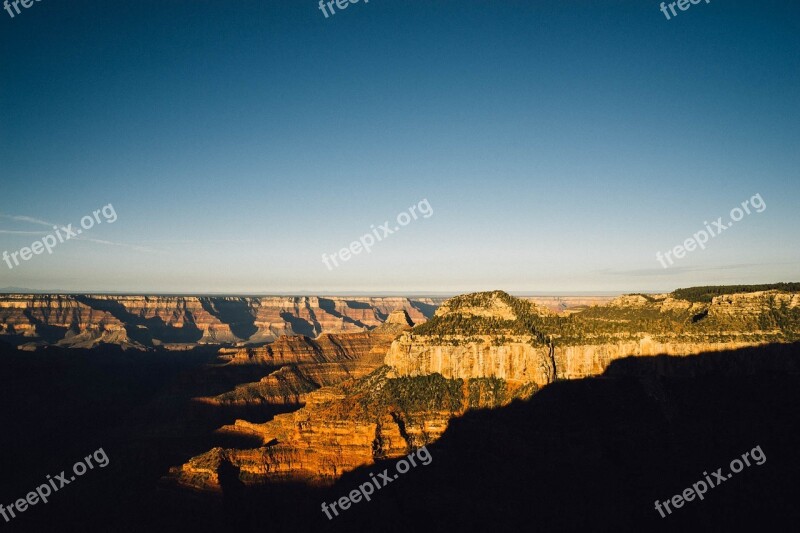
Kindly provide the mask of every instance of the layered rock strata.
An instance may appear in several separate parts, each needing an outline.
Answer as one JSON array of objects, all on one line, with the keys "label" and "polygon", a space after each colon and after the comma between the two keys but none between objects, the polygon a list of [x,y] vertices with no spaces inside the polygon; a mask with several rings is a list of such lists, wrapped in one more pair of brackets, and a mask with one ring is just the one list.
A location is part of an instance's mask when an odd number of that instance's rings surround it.
[{"label": "layered rock strata", "polygon": [[160,346],[171,349],[184,349],[199,345],[262,344],[275,341],[282,336],[303,336],[314,338],[325,333],[367,332],[384,323],[393,310],[404,310],[413,322],[420,323],[433,313],[439,300],[420,298],[261,297],[142,296],[102,295],[0,295],[0,337],[20,347],[30,349],[46,345],[89,348],[105,343],[121,345],[125,348],[147,349]]},{"label": "layered rock strata", "polygon": [[170,470],[168,478],[171,482],[194,490],[219,491],[218,475],[220,467],[238,471],[239,480],[246,484],[285,481],[301,481],[313,484],[329,484],[345,472],[379,459],[400,457],[413,449],[437,440],[446,431],[449,420],[473,408],[502,406],[517,398],[529,397],[535,389],[532,385],[510,385],[496,379],[449,380],[437,375],[418,378],[393,378],[391,368],[384,366],[364,378],[346,382],[336,387],[326,387],[308,394],[306,407],[292,413],[278,415],[270,422],[260,425],[237,419],[235,424],[221,428],[220,432],[260,439],[264,445],[254,449],[214,449]]}]

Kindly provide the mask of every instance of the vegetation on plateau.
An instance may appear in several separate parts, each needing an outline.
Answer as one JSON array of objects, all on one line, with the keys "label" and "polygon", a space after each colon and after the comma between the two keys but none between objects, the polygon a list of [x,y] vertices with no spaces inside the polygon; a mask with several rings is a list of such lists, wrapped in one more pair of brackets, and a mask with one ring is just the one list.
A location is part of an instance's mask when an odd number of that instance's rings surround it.
[{"label": "vegetation on plateau", "polygon": [[353,402],[351,406],[369,418],[379,417],[388,412],[400,413],[407,419],[433,412],[461,413],[468,408],[494,407],[506,404],[516,398],[527,398],[536,391],[536,384],[528,384],[523,386],[509,385],[504,379],[494,378],[449,379],[437,373],[419,376],[389,378],[388,375],[391,369],[385,366],[378,369],[368,376],[346,386],[347,397]]},{"label": "vegetation on plateau", "polygon": [[675,298],[687,300],[691,302],[710,303],[715,296],[762,291],[775,290],[787,292],[800,292],[800,282],[793,282],[791,283],[781,283],[754,285],[703,286],[677,289],[670,294]]},{"label": "vegetation on plateau", "polygon": [[[785,340],[791,341],[800,339],[800,307],[789,308],[784,301],[771,297],[764,308],[755,313],[709,314],[709,304],[714,296],[770,290],[787,291],[800,291],[800,283],[778,283],[767,285],[700,287],[678,290],[670,294],[673,298],[686,301],[686,306],[662,306],[664,300],[642,294],[646,303],[634,306],[615,305],[593,306],[568,316],[560,316],[543,312],[530,302],[513,297],[502,291],[476,293],[457,297],[447,301],[451,312],[440,315],[413,329],[413,334],[437,337],[435,342],[443,344],[461,344],[477,335],[494,336],[489,345],[498,345],[513,340],[506,337],[528,337],[528,342],[535,346],[552,346],[612,343],[638,339],[646,335],[658,341],[673,341],[679,337],[710,342],[732,342],[746,336],[748,340],[767,342]],[[515,319],[510,319],[463,314],[458,311],[468,307],[490,306],[494,299],[512,308]]]}]

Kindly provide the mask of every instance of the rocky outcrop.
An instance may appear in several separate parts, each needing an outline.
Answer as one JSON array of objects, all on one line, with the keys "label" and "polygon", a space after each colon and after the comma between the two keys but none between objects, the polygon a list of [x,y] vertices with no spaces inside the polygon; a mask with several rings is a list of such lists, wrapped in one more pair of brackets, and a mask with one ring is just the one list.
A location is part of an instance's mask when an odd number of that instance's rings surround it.
[{"label": "rocky outcrop", "polygon": [[449,380],[437,375],[417,378],[393,378],[391,368],[384,366],[362,379],[346,382],[337,387],[327,387],[308,394],[306,407],[292,413],[278,415],[270,422],[260,425],[237,419],[235,424],[221,428],[220,432],[259,438],[265,446],[250,450],[215,449],[171,470],[168,478],[172,483],[198,490],[219,491],[217,471],[222,467],[237,471],[241,482],[248,484],[282,481],[301,481],[313,484],[329,484],[345,472],[384,458],[397,458],[438,439],[446,430],[449,420],[471,408],[500,406],[520,397],[527,397],[536,389],[531,386],[508,385],[499,380]]},{"label": "rocky outcrop", "polygon": [[775,291],[758,291],[760,292],[725,295],[714,297],[711,304],[708,308],[709,316],[737,320],[743,317],[751,318],[770,314],[777,310],[796,311],[800,306],[800,293],[787,293]]},{"label": "rocky outcrop", "polygon": [[[522,317],[519,306],[509,305],[510,296],[493,293],[476,310],[474,304],[448,300],[437,311],[433,320],[420,329],[401,335],[392,344],[385,361],[402,377],[438,373],[450,378],[493,377],[545,385],[556,377],[572,379],[602,374],[612,361],[625,357],[658,355],[685,356],[708,352],[729,350],[775,342],[792,342],[800,337],[800,294],[775,291],[762,291],[714,297],[710,303],[692,302],[665,295],[626,295],[585,312],[566,317],[549,316],[536,306],[526,311],[528,317]],[[476,317],[497,320],[493,335],[475,335],[469,331],[482,322],[469,319]],[[520,328],[513,327],[524,318],[528,318],[529,335],[518,335]],[[445,331],[437,327],[437,320],[446,325],[455,325],[453,330]]]}]

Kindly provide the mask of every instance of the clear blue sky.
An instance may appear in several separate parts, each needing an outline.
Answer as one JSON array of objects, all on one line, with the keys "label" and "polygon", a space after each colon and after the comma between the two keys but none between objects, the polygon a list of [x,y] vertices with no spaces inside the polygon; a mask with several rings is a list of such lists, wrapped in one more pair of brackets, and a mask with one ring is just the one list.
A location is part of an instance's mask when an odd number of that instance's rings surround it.
[{"label": "clear blue sky", "polygon": [[[135,292],[453,292],[499,288],[523,292],[664,290],[699,284],[798,281],[800,268],[800,8],[798,1],[705,1],[667,21],[655,1],[458,1],[362,0],[326,20],[314,0],[174,0],[123,2],[44,0],[12,18],[0,10],[0,251],[14,252],[42,237],[51,227],[21,217],[67,225],[111,202],[119,218],[10,269],[0,261],[0,287]],[[654,255],[670,249],[758,192],[768,205],[664,270]],[[331,271],[320,261],[360,236],[426,198],[435,214],[417,220]]]}]

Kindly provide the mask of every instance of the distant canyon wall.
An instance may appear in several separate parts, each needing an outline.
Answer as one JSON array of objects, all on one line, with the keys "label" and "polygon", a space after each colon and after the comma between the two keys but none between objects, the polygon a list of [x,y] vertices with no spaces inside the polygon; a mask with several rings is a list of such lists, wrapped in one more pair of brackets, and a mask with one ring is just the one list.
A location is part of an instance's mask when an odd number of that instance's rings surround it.
[{"label": "distant canyon wall", "polygon": [[302,335],[314,338],[324,333],[364,332],[382,324],[392,311],[404,310],[414,323],[422,323],[433,313],[439,302],[431,298],[371,297],[274,297],[150,296],[94,295],[0,295],[0,339],[25,349],[45,345],[54,345],[79,348],[91,348],[103,343],[115,344],[127,348],[145,349],[158,346],[175,349],[187,348],[203,344],[254,344],[271,342],[283,335]]}]

